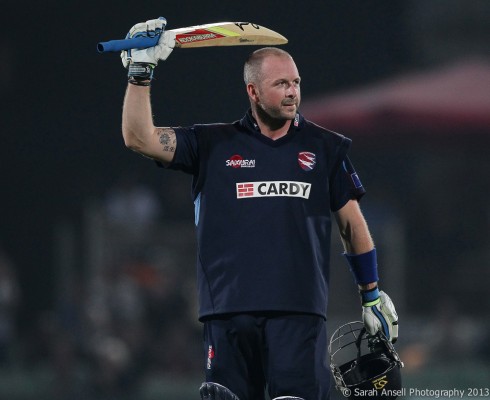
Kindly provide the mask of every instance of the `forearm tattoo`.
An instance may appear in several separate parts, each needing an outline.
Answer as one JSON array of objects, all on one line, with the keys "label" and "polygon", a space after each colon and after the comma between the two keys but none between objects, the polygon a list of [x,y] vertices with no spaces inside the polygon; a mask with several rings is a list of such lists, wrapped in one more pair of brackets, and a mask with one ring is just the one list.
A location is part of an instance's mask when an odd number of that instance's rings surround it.
[{"label": "forearm tattoo", "polygon": [[158,132],[159,137],[159,141],[163,147],[163,151],[168,152],[174,153],[176,148],[176,143],[177,143],[175,131],[173,129],[169,128],[160,128]]}]

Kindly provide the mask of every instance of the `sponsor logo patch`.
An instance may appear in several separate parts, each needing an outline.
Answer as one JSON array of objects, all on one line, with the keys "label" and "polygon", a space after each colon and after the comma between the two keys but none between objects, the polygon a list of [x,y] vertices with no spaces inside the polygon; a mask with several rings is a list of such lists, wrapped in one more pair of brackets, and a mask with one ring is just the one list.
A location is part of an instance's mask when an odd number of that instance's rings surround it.
[{"label": "sponsor logo patch", "polygon": [[363,186],[359,178],[357,173],[352,173],[351,176],[351,178],[356,189],[357,188],[361,188]]},{"label": "sponsor logo patch", "polygon": [[263,182],[244,182],[236,184],[237,199],[259,197],[296,197],[308,199],[311,191],[311,183],[288,181],[265,181]]},{"label": "sponsor logo patch", "polygon": [[202,41],[210,40],[214,39],[218,37],[222,37],[224,36],[219,36],[213,33],[205,31],[201,32],[203,33],[197,34],[188,34],[190,35],[182,34],[180,35],[176,38],[178,42],[182,44],[195,42]]},{"label": "sponsor logo patch", "polygon": [[245,159],[240,155],[233,155],[227,160],[226,161],[226,165],[227,167],[238,168],[254,168],[255,166],[255,160],[249,160]]},{"label": "sponsor logo patch", "polygon": [[304,151],[306,152],[300,152],[298,155],[298,162],[301,168],[305,171],[312,171],[316,164],[316,156],[314,153],[308,152]]},{"label": "sponsor logo patch", "polygon": [[207,365],[206,367],[207,369],[211,369],[212,363],[213,358],[214,360],[215,354],[215,353],[212,345],[210,345],[209,344],[208,349]]}]

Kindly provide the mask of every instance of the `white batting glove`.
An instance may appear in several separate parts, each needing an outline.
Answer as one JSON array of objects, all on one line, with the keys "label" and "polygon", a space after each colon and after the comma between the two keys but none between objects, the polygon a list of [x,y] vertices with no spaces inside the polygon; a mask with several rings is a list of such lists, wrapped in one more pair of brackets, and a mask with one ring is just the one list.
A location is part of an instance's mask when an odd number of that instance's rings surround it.
[{"label": "white batting glove", "polygon": [[123,50],[121,54],[122,65],[126,68],[133,63],[137,63],[150,64],[154,68],[157,64],[159,60],[166,60],[173,50],[175,43],[175,33],[170,31],[164,31],[167,23],[166,19],[162,17],[161,18],[149,20],[143,23],[138,23],[132,27],[126,37],[128,39],[138,37],[150,37],[161,36],[156,46],[144,49],[139,49]]},{"label": "white batting glove", "polygon": [[361,291],[362,307],[362,319],[367,332],[371,335],[375,335],[379,330],[393,343],[395,343],[398,337],[398,316],[392,301],[388,295],[377,288],[365,291]]}]

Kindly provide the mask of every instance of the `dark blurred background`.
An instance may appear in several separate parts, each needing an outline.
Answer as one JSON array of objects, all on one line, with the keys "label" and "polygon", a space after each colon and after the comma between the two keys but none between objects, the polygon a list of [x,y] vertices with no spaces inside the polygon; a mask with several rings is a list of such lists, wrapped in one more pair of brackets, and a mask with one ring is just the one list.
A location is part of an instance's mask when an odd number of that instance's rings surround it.
[{"label": "dark blurred background", "polygon": [[[196,321],[193,214],[189,175],[163,171],[124,147],[120,130],[126,75],[117,54],[97,54],[96,42],[124,37],[132,24],[165,15],[171,28],[221,21],[251,21],[283,33],[290,41],[284,48],[294,56],[302,77],[303,113],[307,118],[354,139],[351,157],[369,194],[361,202],[379,249],[382,284],[393,299],[401,317],[398,349],[405,362],[404,379],[409,388],[487,388],[490,376],[489,282],[490,214],[488,210],[490,122],[490,2],[483,0],[283,1],[279,2],[162,1],[2,2],[3,34],[0,38],[0,85],[2,97],[1,196],[2,211],[0,235],[0,398],[12,400],[35,399],[196,399],[201,376],[200,326]],[[242,80],[242,63],[253,48],[247,46],[178,50],[158,66],[152,94],[156,124],[169,126],[232,121],[241,117],[249,106]],[[330,332],[339,324],[361,317],[354,285],[335,238],[330,305]]]}]

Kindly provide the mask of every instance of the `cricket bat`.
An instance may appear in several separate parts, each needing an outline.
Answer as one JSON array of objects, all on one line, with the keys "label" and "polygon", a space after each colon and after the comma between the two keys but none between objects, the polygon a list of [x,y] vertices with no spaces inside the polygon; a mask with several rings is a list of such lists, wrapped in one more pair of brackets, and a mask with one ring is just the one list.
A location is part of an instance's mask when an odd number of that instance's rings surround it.
[{"label": "cricket bat", "polygon": [[[190,48],[220,46],[259,45],[277,45],[286,44],[288,41],[284,36],[272,30],[256,24],[248,22],[220,22],[180,28],[170,30],[176,33],[175,44],[175,48]],[[129,39],[115,40],[97,43],[97,49],[100,53],[107,52],[118,52],[122,50],[147,48],[154,46],[158,43],[159,36],[154,37],[140,37]]]}]

